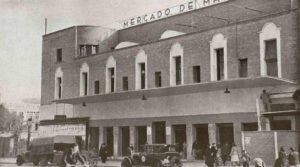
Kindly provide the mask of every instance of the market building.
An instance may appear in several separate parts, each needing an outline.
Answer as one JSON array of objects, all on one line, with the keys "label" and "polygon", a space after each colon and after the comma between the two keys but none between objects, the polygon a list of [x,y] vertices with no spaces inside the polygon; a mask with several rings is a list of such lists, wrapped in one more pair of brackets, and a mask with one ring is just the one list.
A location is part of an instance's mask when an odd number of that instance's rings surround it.
[{"label": "market building", "polygon": [[[169,14],[177,9],[162,10],[155,15],[144,15],[121,22],[123,28],[119,30],[110,29],[98,26],[76,26],[43,35],[42,72],[42,88],[40,120],[50,121],[56,115],[65,115],[69,118],[88,118],[85,140],[89,149],[98,148],[101,143],[106,143],[112,155],[118,157],[127,155],[127,147],[132,144],[137,151],[141,145],[147,143],[186,143],[188,159],[191,159],[192,143],[199,140],[202,151],[210,143],[235,143],[240,146],[244,146],[243,131],[269,131],[280,130],[294,132],[300,131],[299,111],[291,98],[296,89],[300,76],[299,70],[300,22],[297,0],[274,0],[270,1],[252,0],[198,0],[179,6],[176,15]],[[268,92],[272,100],[270,111],[265,111],[260,98],[263,89]],[[180,13],[184,5],[185,11]],[[295,140],[299,144],[299,136]]]}]

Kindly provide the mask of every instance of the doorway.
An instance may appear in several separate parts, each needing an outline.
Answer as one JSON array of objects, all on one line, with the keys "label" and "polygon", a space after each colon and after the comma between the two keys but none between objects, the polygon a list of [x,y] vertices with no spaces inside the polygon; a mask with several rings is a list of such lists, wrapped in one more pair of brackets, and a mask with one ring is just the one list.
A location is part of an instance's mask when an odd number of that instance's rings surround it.
[{"label": "doorway", "polygon": [[223,145],[226,143],[230,145],[232,145],[234,142],[234,131],[233,124],[231,123],[226,123],[222,124],[219,124],[217,125],[219,133],[219,142],[222,146]]},{"label": "doorway", "polygon": [[153,128],[154,134],[153,139],[154,137],[154,142],[152,143],[159,144],[165,144],[166,142],[166,127],[165,122],[153,122]]},{"label": "doorway", "polygon": [[122,151],[121,149],[122,156],[127,156],[129,155],[128,148],[130,145],[130,136],[129,127],[121,127],[121,147]]},{"label": "doorway", "polygon": [[147,127],[145,126],[138,126],[137,128],[136,126],[137,134],[137,151],[141,152],[142,150],[143,152],[142,147],[143,145],[147,143]]},{"label": "doorway", "polygon": [[208,125],[209,124],[196,124],[195,126],[194,124],[196,134],[196,138],[194,142],[196,141],[199,143],[196,146],[197,149],[198,147],[198,151],[195,156],[195,159],[200,159],[202,160],[204,156],[205,152],[206,149],[209,143]]},{"label": "doorway", "polygon": [[106,134],[106,138],[105,142],[107,143],[105,143],[107,147],[108,152],[108,156],[113,156],[113,144],[114,140],[113,131],[113,127],[107,127],[105,128]]}]

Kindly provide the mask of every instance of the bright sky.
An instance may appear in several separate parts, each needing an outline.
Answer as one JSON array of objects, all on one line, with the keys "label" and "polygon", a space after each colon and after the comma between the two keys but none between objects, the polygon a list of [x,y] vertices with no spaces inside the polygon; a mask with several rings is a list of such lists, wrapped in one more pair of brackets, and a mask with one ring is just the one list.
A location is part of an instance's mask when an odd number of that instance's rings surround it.
[{"label": "bright sky", "polygon": [[1,100],[7,102],[17,102],[24,98],[40,98],[41,76],[42,35],[44,32],[44,19],[48,18],[48,32],[56,31],[68,27],[76,25],[107,25],[117,21],[148,13],[187,2],[189,0],[0,0],[0,86]]}]

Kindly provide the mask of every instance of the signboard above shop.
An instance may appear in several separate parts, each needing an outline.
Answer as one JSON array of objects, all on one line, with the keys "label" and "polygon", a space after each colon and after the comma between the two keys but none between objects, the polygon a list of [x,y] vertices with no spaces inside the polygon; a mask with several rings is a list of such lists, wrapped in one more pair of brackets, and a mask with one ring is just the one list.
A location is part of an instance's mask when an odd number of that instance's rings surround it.
[{"label": "signboard above shop", "polygon": [[67,136],[85,136],[86,134],[86,124],[62,124],[60,125],[50,125],[40,126],[39,129],[39,137],[50,137],[62,135]]},{"label": "signboard above shop", "polygon": [[125,20],[121,22],[122,26],[121,24],[122,29],[131,27],[150,22],[164,18],[165,18],[179,14],[203,8],[221,3],[228,1],[229,0],[193,0],[179,5],[161,10],[151,13],[146,14],[128,19]]}]

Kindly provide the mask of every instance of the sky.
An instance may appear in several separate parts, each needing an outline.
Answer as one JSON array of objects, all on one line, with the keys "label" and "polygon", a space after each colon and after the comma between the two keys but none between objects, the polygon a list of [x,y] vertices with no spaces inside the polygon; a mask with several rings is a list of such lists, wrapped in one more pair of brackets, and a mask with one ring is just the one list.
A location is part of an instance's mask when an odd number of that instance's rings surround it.
[{"label": "sky", "polygon": [[17,103],[25,99],[40,98],[41,86],[41,67],[42,45],[42,36],[44,33],[44,26],[45,18],[47,18],[47,33],[52,32],[75,25],[95,25],[108,27],[114,23],[119,21],[144,14],[153,12],[187,2],[188,0],[0,0],[0,88],[1,102],[12,103]]}]

